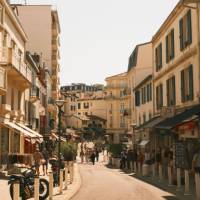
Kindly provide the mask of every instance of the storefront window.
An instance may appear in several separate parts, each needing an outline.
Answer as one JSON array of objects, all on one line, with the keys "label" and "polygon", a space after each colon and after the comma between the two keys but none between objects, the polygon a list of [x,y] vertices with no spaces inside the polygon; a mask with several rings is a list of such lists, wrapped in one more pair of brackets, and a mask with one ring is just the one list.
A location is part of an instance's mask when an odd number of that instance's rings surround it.
[{"label": "storefront window", "polygon": [[0,139],[0,164],[6,164],[7,162],[7,158],[9,151],[9,129],[7,128],[3,128],[3,126],[0,130],[1,131],[0,134],[1,138]]}]

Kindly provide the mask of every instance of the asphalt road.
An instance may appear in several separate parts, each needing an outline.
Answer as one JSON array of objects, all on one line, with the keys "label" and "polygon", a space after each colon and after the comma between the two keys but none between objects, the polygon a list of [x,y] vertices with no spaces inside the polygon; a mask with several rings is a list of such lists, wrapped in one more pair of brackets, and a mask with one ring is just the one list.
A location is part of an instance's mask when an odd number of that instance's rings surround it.
[{"label": "asphalt road", "polygon": [[139,180],[135,178],[116,169],[108,169],[102,162],[94,165],[84,163],[79,165],[82,179],[82,185],[79,191],[71,200],[165,200],[170,200],[175,198],[172,195],[153,186]]}]

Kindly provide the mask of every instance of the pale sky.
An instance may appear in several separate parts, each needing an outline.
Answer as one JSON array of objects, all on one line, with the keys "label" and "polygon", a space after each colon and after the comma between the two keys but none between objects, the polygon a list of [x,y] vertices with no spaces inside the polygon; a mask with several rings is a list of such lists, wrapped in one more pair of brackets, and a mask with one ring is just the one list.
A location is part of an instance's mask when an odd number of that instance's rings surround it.
[{"label": "pale sky", "polygon": [[[150,41],[153,36],[178,2],[178,0],[96,0],[26,0],[28,4],[50,4],[57,5],[60,19],[61,29],[61,58],[60,62],[61,66],[61,85],[80,82],[90,84],[99,83],[103,83],[106,77],[123,72],[127,70],[129,56],[136,45],[142,43]],[[16,2],[21,3],[25,1],[21,0],[11,0],[11,2]]]}]

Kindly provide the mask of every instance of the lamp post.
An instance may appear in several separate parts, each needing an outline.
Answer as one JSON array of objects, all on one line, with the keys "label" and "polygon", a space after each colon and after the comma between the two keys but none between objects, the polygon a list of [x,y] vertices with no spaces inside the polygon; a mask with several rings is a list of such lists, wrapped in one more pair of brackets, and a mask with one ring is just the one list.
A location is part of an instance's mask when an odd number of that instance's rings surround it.
[{"label": "lamp post", "polygon": [[58,175],[60,175],[61,161],[60,149],[61,145],[61,122],[62,108],[64,105],[65,101],[63,100],[56,100],[55,103],[58,108],[58,163],[59,161],[58,165],[59,163],[58,167],[59,171],[58,170]]}]

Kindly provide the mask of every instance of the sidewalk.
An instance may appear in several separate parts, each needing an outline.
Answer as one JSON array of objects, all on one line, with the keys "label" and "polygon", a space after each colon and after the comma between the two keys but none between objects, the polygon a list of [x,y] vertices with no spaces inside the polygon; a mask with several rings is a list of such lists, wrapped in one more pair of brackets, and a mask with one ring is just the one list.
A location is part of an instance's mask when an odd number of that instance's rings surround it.
[{"label": "sidewalk", "polygon": [[[54,189],[54,193],[53,200],[70,200],[76,193],[79,189],[81,185],[81,178],[78,165],[77,163],[74,163],[74,177],[73,182],[74,183],[70,184],[69,175],[68,178],[68,185],[67,190],[64,190],[64,187],[63,189],[63,194],[60,195],[59,192],[59,187],[55,187]],[[5,200],[11,200],[9,192],[9,189],[8,180],[4,179],[0,179],[0,193],[1,195],[0,199]],[[42,178],[46,178],[48,181],[48,176],[41,176]],[[31,198],[31,200],[34,200],[34,198]],[[64,186],[64,184],[63,182],[63,188]]]}]

